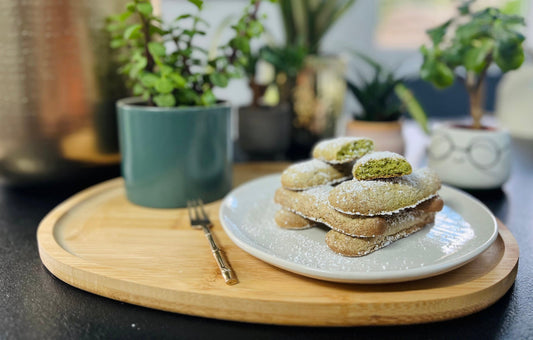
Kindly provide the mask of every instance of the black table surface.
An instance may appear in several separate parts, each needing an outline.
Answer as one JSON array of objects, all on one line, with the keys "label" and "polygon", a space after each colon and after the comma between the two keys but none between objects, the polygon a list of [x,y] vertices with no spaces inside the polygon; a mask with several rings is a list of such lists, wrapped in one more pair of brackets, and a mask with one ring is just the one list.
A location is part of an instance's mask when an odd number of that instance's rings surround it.
[{"label": "black table surface", "polygon": [[486,204],[490,209],[512,232],[520,247],[520,259],[517,279],[508,292],[493,305],[477,313],[453,320],[417,325],[377,327],[316,328],[310,327],[294,327],[234,322],[170,313],[123,303],[77,289],[54,277],[40,261],[36,239],[36,229],[41,219],[55,206],[83,188],[118,174],[118,169],[113,169],[81,182],[69,182],[41,188],[21,189],[0,184],[0,339],[92,339],[143,338],[160,339],[167,338],[190,339],[270,339],[274,338],[307,339],[351,338],[468,339],[533,339],[533,180],[533,140],[512,139],[513,165],[511,179],[499,190],[472,193]]}]

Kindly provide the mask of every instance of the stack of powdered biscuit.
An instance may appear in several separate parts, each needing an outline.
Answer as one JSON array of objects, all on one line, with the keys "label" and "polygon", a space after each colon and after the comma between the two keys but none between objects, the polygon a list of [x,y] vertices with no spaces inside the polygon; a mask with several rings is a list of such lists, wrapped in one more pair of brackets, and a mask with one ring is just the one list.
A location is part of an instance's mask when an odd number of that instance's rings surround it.
[{"label": "stack of powdered biscuit", "polygon": [[282,173],[281,180],[282,187],[275,192],[275,202],[283,207],[277,212],[275,219],[279,226],[285,228],[299,229],[311,227],[316,223],[324,224],[331,229],[326,235],[326,243],[334,251],[346,256],[362,256],[384,247],[395,241],[422,229],[426,225],[434,222],[435,214],[443,208],[443,202],[437,193],[441,186],[440,179],[431,169],[424,168],[413,171],[406,159],[400,155],[390,152],[373,152],[373,141],[365,138],[342,137],[319,142],[313,150],[313,159],[293,164]]}]

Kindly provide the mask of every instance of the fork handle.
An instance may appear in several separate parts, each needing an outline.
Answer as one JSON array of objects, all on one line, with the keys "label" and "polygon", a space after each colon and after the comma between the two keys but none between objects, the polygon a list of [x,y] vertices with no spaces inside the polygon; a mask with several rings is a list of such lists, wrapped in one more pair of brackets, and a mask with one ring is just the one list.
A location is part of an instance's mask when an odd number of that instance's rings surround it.
[{"label": "fork handle", "polygon": [[225,258],[222,252],[216,243],[214,239],[208,226],[202,226],[204,233],[210,244],[211,250],[220,270],[223,277],[227,285],[233,285],[238,283],[238,280],[234,272],[229,264]]}]

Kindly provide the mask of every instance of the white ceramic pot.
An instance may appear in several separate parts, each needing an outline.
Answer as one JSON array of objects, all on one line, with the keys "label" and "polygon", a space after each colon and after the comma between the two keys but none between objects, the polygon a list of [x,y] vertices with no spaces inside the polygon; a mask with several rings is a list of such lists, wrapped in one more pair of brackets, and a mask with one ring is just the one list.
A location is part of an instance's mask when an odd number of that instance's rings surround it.
[{"label": "white ceramic pot", "polygon": [[493,189],[501,187],[509,178],[511,165],[510,136],[508,132],[500,129],[490,128],[479,130],[472,129],[449,124],[445,124],[435,128],[432,134],[428,151],[428,165],[437,172],[444,183],[466,189]]}]

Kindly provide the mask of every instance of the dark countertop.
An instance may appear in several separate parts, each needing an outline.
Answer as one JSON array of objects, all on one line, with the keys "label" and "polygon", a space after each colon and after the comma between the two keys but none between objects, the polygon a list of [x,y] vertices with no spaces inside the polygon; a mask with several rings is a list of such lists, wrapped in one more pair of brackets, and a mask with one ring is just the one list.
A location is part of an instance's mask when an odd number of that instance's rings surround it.
[{"label": "dark countertop", "polygon": [[51,187],[27,189],[18,189],[0,186],[0,339],[53,339],[168,338],[191,339],[205,338],[230,339],[255,339],[288,338],[292,339],[375,338],[490,339],[533,339],[533,333],[533,214],[533,140],[512,139],[513,165],[511,178],[501,190],[472,193],[487,205],[494,214],[506,224],[516,238],[520,248],[520,255],[518,275],[515,283],[503,298],[488,308],[475,314],[454,320],[420,325],[385,327],[322,328],[275,326],[223,321],[170,313],[131,305],[95,295],[70,286],[51,275],[40,261],[36,239],[36,230],[40,221],[52,208],[78,191],[92,184],[117,175],[118,169],[113,169],[83,182],[65,183]]}]

